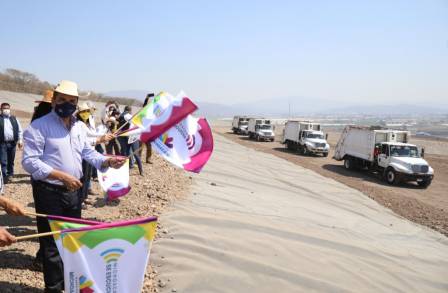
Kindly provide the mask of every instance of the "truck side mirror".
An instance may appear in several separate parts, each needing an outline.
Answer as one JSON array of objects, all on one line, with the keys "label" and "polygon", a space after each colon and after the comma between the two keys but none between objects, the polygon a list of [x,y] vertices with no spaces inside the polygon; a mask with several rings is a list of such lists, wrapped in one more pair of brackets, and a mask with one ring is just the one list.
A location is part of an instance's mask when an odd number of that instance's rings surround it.
[{"label": "truck side mirror", "polygon": [[328,132],[325,136],[325,139],[328,140]]},{"label": "truck side mirror", "polygon": [[421,152],[421,157],[424,158],[425,153],[425,149],[426,148],[422,147]]}]

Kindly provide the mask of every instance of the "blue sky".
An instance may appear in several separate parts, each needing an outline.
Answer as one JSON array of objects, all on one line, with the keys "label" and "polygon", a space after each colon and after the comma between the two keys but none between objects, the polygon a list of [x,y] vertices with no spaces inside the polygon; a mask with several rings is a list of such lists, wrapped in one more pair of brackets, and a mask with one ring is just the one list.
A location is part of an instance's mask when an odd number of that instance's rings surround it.
[{"label": "blue sky", "polygon": [[287,97],[304,97],[361,104],[397,102],[409,103],[448,104],[448,1],[216,1],[14,1],[0,2],[0,69],[11,67],[28,71],[54,83],[62,79],[70,79],[78,82],[81,88],[106,92],[120,90],[143,89],[153,91],[165,90],[175,93],[182,89],[198,100],[229,104],[264,99]]}]

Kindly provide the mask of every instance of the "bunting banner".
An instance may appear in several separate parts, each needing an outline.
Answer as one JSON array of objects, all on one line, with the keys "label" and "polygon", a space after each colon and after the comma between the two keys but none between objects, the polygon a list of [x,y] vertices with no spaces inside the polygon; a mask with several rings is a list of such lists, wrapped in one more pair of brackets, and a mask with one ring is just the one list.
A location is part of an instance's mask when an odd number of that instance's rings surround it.
[{"label": "bunting banner", "polygon": [[98,181],[105,195],[107,201],[116,199],[125,195],[128,194],[131,189],[129,185],[129,159],[127,159],[124,165],[118,169],[108,168],[106,172],[102,172],[98,169]]},{"label": "bunting banner", "polygon": [[192,172],[199,173],[211,156],[213,149],[213,138],[211,129],[205,118],[196,118],[189,114],[189,116],[176,125],[152,142],[152,146],[160,155],[173,164],[186,170]]},{"label": "bunting banner", "polygon": [[197,106],[182,92],[175,97],[165,92],[161,92],[156,96],[141,110],[134,116],[131,122],[135,126],[144,129],[140,136],[140,140],[145,143],[154,140],[173,126],[180,122],[188,115],[196,110]]},{"label": "bunting banner", "polygon": [[77,225],[79,227],[63,229],[61,233],[54,236],[61,257],[64,265],[64,280],[66,293],[90,293],[97,292],[130,293],[141,292],[145,273],[149,258],[151,245],[156,232],[157,218],[156,217],[113,223],[104,223],[92,225],[88,225],[70,222],[65,224],[60,222],[57,226],[53,221],[52,228],[65,227]]}]

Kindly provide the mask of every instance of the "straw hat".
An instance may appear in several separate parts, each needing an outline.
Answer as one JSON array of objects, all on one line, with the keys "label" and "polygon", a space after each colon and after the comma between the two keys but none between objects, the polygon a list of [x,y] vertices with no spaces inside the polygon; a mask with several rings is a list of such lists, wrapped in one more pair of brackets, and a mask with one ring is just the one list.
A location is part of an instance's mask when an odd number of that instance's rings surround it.
[{"label": "straw hat", "polygon": [[89,107],[91,110],[91,111],[95,111],[96,109],[96,107],[94,103],[90,101],[88,101],[86,102]]},{"label": "straw hat", "polygon": [[54,91],[60,93],[64,94],[78,97],[78,87],[76,83],[71,81],[66,80],[62,80],[57,86]]},{"label": "straw hat", "polygon": [[53,98],[53,90],[46,90],[43,96],[42,100],[37,100],[34,102],[39,103],[44,102],[51,103]]},{"label": "straw hat", "polygon": [[88,103],[87,102],[83,102],[78,106],[78,110],[79,112],[89,110],[90,112],[90,107]]}]

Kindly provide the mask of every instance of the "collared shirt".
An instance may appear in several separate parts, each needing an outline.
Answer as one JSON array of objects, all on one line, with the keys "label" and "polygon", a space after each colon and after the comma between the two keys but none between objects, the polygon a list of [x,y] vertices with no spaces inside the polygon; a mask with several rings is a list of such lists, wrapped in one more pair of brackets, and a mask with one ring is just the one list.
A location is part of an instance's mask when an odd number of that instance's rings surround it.
[{"label": "collared shirt", "polygon": [[85,160],[98,169],[104,171],[101,166],[106,159],[106,157],[93,150],[89,145],[85,129],[80,121],[73,121],[69,130],[67,128],[60,117],[53,111],[51,113],[33,121],[29,127],[24,131],[24,148],[22,165],[25,170],[32,175],[33,180],[41,180],[52,184],[63,185],[61,181],[47,178],[54,169],[70,174],[79,180],[82,176],[82,160]]},{"label": "collared shirt", "polygon": [[[10,116],[1,115],[0,118],[0,119],[4,119],[4,141],[8,142],[10,141],[14,141],[14,133],[12,124],[10,120]],[[23,138],[23,133],[21,125],[18,119],[15,120],[17,120],[18,128],[18,141],[21,142],[22,142]]]}]

